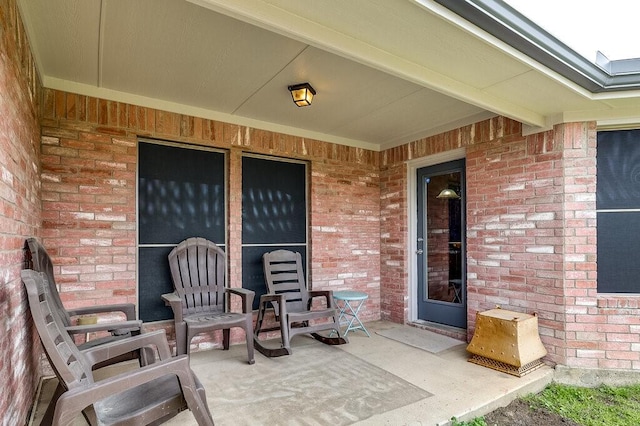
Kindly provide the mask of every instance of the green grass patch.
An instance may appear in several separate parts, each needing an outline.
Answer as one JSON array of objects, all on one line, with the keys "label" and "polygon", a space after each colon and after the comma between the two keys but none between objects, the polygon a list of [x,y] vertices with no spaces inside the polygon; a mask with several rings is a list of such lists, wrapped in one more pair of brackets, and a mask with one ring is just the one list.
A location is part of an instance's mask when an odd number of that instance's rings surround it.
[{"label": "green grass patch", "polygon": [[636,385],[620,387],[612,387],[604,385],[594,388],[588,388],[555,384],[551,384],[540,393],[531,395],[524,398],[533,408],[542,407],[557,413],[582,425],[587,426],[603,425],[634,426],[640,425],[640,384]]},{"label": "green grass patch", "polygon": [[452,423],[450,424],[453,426],[488,426],[483,417],[479,417],[474,419],[470,421],[463,421],[465,422],[458,421],[455,417],[451,419]]},{"label": "green grass patch", "polygon": [[[553,383],[537,394],[532,394],[522,398],[533,409],[543,408],[556,413],[583,426],[640,426],[640,384],[620,387],[612,387],[604,385],[594,388],[571,386]],[[470,421],[462,422],[452,419],[452,426],[488,426],[483,417],[479,417]]]}]

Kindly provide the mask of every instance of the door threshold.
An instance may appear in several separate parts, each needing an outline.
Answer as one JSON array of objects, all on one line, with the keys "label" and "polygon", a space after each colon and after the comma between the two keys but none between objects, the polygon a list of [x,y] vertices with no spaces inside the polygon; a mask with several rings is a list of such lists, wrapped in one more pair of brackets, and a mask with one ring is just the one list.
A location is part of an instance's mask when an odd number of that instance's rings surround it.
[{"label": "door threshold", "polygon": [[418,328],[431,331],[440,334],[459,340],[467,342],[467,329],[450,326],[438,323],[421,320],[416,320],[406,324]]}]

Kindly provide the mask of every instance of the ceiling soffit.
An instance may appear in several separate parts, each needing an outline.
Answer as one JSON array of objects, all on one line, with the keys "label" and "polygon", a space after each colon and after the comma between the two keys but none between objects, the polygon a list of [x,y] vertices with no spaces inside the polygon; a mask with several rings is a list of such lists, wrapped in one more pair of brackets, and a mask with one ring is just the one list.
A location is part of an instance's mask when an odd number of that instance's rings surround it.
[{"label": "ceiling soffit", "polygon": [[[441,5],[448,1],[414,0],[325,0],[321,3],[281,0],[18,0],[40,72],[47,87],[289,134],[375,150],[381,150],[476,122],[498,114],[520,121],[533,133],[566,118],[606,116],[609,121],[637,118],[637,94],[604,92],[594,94],[474,26]],[[287,85],[309,81],[318,93],[311,108],[296,108],[287,90]]]}]

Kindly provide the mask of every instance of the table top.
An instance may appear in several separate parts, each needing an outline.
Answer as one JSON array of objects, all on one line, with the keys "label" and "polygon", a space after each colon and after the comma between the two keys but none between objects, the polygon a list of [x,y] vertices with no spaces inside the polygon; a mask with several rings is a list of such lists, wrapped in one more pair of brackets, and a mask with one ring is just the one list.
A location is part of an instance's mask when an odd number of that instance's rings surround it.
[{"label": "table top", "polygon": [[347,290],[345,291],[334,291],[333,294],[334,299],[341,300],[363,300],[369,298],[367,293],[357,291]]}]

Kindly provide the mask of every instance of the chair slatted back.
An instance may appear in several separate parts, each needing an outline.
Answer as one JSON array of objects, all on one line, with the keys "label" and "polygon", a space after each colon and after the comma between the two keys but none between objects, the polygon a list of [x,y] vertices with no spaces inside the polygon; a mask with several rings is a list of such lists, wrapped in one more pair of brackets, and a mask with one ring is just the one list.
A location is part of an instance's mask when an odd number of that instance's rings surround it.
[{"label": "chair slatted back", "polygon": [[91,367],[77,348],[67,331],[59,315],[51,294],[47,274],[33,270],[22,270],[21,275],[23,284],[27,292],[31,313],[39,335],[49,361],[62,385],[67,389],[72,389],[93,382]]},{"label": "chair slatted back", "polygon": [[174,288],[182,300],[183,314],[190,314],[202,312],[224,312],[225,304],[224,296],[226,264],[226,255],[215,243],[200,237],[193,237],[183,241],[172,250],[168,257]]},{"label": "chair slatted back", "polygon": [[72,322],[60,298],[58,290],[56,285],[52,260],[46,250],[38,240],[32,237],[26,239],[25,245],[27,250],[28,250],[31,262],[31,268],[36,271],[45,273],[50,287],[49,292],[51,302],[59,314],[62,321],[65,326],[71,326]]},{"label": "chair slatted back", "polygon": [[308,311],[308,294],[306,286],[300,253],[287,250],[278,250],[263,254],[263,267],[268,293],[273,294],[284,294],[288,312],[304,312]]}]

